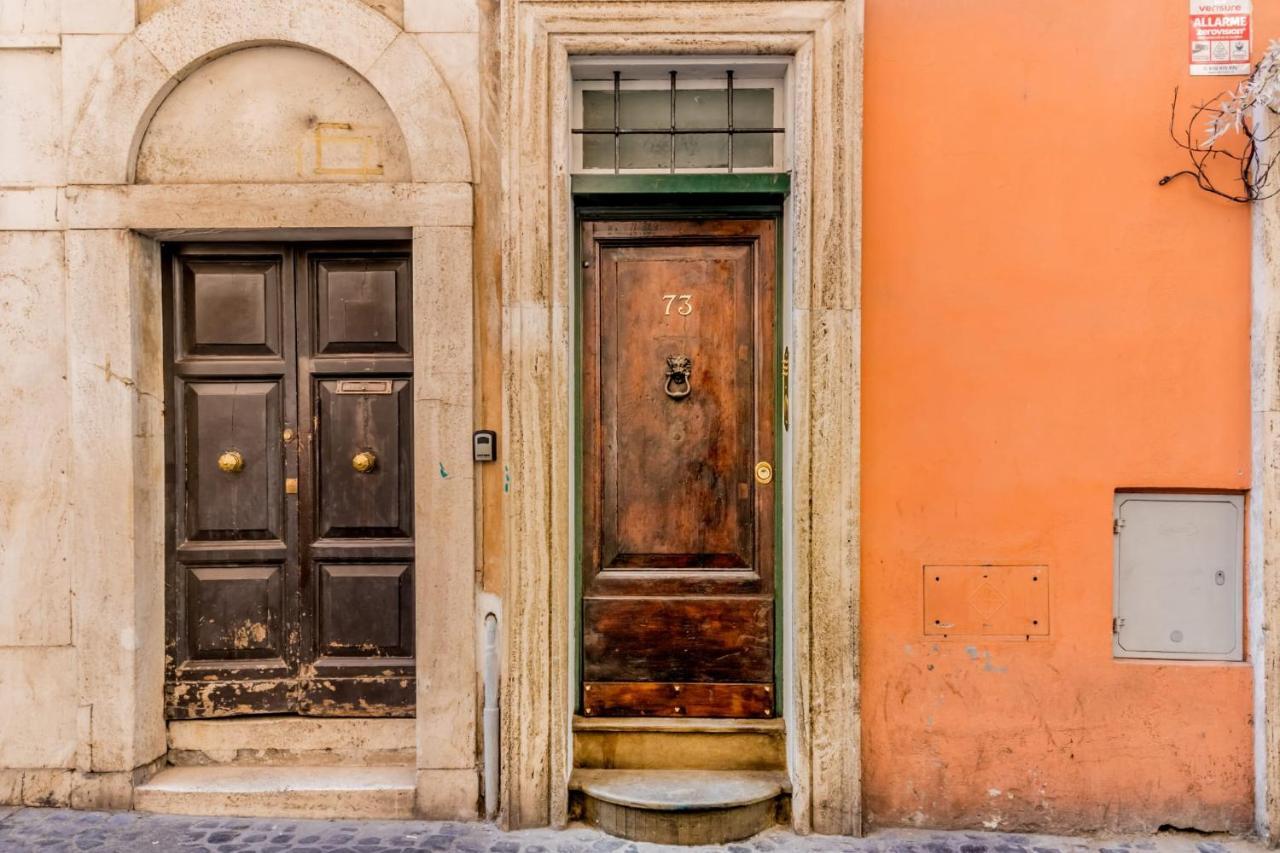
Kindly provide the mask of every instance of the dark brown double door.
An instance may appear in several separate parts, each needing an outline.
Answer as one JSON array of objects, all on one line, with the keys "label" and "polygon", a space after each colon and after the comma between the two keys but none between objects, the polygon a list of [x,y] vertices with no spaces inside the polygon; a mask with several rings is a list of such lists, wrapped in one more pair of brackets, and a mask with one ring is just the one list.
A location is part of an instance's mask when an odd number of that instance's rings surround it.
[{"label": "dark brown double door", "polygon": [[168,530],[166,709],[171,718],[290,712],[317,715],[413,715],[414,691],[411,272],[408,244],[203,245],[167,246],[164,255],[166,330]]},{"label": "dark brown double door", "polygon": [[582,226],[582,668],[581,711],[591,716],[764,717],[774,714],[775,418],[775,221],[741,219],[709,221],[587,221]]}]

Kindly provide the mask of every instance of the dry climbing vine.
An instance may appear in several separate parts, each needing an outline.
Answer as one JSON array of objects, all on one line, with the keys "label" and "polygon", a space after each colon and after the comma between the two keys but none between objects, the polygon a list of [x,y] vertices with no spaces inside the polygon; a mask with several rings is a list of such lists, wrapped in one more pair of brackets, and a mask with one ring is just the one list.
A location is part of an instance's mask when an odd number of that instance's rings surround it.
[{"label": "dry climbing vine", "polygon": [[1234,202],[1246,203],[1280,195],[1280,175],[1273,177],[1280,155],[1280,39],[1272,42],[1250,75],[1233,91],[1222,92],[1217,105],[1207,102],[1195,106],[1181,136],[1176,130],[1178,118],[1178,89],[1174,91],[1169,130],[1174,142],[1188,154],[1191,167],[1161,178],[1159,184],[1164,185],[1182,176],[1191,176],[1202,190]]}]

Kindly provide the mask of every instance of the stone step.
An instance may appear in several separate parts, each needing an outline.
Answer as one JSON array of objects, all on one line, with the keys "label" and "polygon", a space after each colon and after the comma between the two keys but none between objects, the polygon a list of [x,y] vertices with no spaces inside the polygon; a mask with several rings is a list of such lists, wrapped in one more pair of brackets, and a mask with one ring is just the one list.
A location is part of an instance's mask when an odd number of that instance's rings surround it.
[{"label": "stone step", "polygon": [[139,811],[166,814],[255,817],[406,819],[413,816],[416,774],[412,767],[266,766],[220,765],[199,767],[168,767],[135,789],[134,807]]},{"label": "stone step", "polygon": [[574,771],[570,786],[580,793],[586,820],[607,833],[631,840],[665,844],[699,845],[728,843],[755,835],[775,823],[778,807],[785,791],[785,777],[778,772],[690,770],[601,770],[579,769]]},{"label": "stone step", "polygon": [[785,723],[782,719],[752,720],[731,719],[579,717],[573,719],[574,759],[576,767],[594,769],[684,769],[754,771],[782,771],[786,765]]},{"label": "stone step", "polygon": [[410,718],[312,718],[296,716],[267,717],[172,721],[168,725],[168,763],[178,766],[196,766],[231,764],[284,766],[291,765],[414,766],[416,753],[415,720]]}]

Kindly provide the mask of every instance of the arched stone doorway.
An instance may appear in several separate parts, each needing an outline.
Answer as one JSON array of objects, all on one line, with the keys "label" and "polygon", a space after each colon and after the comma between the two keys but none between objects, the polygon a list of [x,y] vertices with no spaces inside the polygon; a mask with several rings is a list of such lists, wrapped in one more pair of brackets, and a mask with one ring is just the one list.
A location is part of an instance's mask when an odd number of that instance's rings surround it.
[{"label": "arched stone doorway", "polygon": [[[476,804],[473,597],[473,486],[467,454],[472,416],[471,158],[459,113],[446,85],[418,41],[358,0],[178,0],[126,35],[99,69],[69,136],[66,225],[73,478],[95,501],[80,504],[71,531],[77,597],[75,627],[81,699],[80,771],[96,780],[83,805],[114,808],[131,804],[133,787],[166,755],[166,734],[162,708],[164,658],[164,449],[159,247],[162,240],[411,237],[413,266],[415,471],[416,577],[418,695],[416,724],[417,812],[429,816],[474,817]],[[294,139],[253,159],[203,156],[188,131],[194,92],[183,85],[231,77],[266,51],[285,52],[294,67],[346,82],[350,122],[317,115],[316,127],[302,127],[307,96],[299,90],[298,114],[277,116],[313,143],[309,151]],[[268,101],[301,77],[294,73],[261,88]]]}]

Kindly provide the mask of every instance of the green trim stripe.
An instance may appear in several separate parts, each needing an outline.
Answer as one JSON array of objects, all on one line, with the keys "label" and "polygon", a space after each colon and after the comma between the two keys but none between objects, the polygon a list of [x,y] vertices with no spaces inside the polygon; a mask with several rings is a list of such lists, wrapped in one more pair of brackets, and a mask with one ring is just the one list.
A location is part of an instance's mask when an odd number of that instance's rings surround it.
[{"label": "green trim stripe", "polygon": [[684,193],[737,195],[750,194],[788,195],[790,189],[790,173],[719,173],[715,174],[578,174],[572,176],[571,187],[573,195],[636,194],[659,194]]}]

